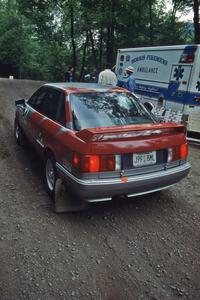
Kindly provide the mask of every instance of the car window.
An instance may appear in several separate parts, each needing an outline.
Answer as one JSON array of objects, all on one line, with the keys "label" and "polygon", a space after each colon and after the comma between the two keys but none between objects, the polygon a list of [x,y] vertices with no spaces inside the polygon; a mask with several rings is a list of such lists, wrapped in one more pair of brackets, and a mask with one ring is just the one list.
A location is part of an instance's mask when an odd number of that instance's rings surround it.
[{"label": "car window", "polygon": [[44,88],[40,88],[35,94],[34,92],[33,96],[29,99],[28,104],[31,106],[36,110],[47,117],[63,125],[67,124],[66,123],[65,104],[65,98],[64,93],[55,89],[47,87],[42,87]]},{"label": "car window", "polygon": [[47,89],[45,88],[41,88],[37,90],[31,97],[28,101],[27,103],[32,107],[37,110],[38,110],[38,107],[39,109],[41,103],[45,97],[47,92]]},{"label": "car window", "polygon": [[70,94],[71,111],[74,129],[77,130],[81,130],[85,128],[91,128],[109,126],[122,125],[139,124],[150,123],[154,123],[155,121],[152,116],[143,106],[139,101],[135,100],[131,94],[124,93],[108,92],[100,92],[96,93]]},{"label": "car window", "polygon": [[38,111],[46,116],[51,119],[55,121],[57,120],[57,115],[59,106],[60,98],[60,92],[54,89],[48,89],[48,90],[45,96],[41,102],[38,108]]},{"label": "car window", "polygon": [[65,95],[62,93],[60,93],[59,99],[59,103],[56,119],[57,122],[64,126],[66,126],[66,116],[65,101]]}]

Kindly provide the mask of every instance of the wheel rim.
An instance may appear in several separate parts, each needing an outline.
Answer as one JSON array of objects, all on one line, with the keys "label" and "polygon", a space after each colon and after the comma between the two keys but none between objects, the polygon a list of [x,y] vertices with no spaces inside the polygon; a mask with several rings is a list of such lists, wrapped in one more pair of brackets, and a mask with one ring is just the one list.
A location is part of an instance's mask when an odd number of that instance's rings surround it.
[{"label": "wheel rim", "polygon": [[52,161],[49,159],[47,159],[46,166],[46,179],[49,190],[52,191],[54,190],[55,182],[55,173]]}]

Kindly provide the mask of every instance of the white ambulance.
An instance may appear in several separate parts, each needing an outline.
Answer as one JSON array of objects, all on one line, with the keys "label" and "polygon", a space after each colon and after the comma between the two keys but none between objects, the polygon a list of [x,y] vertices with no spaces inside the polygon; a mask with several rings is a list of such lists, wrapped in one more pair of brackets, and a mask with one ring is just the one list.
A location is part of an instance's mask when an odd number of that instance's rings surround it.
[{"label": "white ambulance", "polygon": [[[137,48],[119,49],[118,51],[115,71],[119,81],[119,85],[123,86],[123,84],[127,79],[126,68],[130,66],[134,67],[134,74],[136,81],[136,88],[135,92],[143,102],[149,101],[160,106],[164,107],[167,112],[168,117],[167,121],[170,120],[171,111],[179,111],[179,115],[183,113],[183,119],[186,120],[188,115],[195,114],[198,120],[194,122],[199,122],[200,112],[200,45],[179,45],[175,46],[170,46],[148,47]],[[193,124],[193,126],[197,126],[196,130],[200,131],[200,124]]]}]

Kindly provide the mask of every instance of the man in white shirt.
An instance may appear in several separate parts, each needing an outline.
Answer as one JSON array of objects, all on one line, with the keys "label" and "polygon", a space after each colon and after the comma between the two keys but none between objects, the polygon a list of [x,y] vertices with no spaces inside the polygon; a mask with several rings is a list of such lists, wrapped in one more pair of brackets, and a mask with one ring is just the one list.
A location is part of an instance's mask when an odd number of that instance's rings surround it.
[{"label": "man in white shirt", "polygon": [[103,84],[105,84],[115,86],[117,85],[117,81],[118,81],[116,76],[114,72],[112,72],[111,67],[111,65],[107,63],[106,66],[105,70],[101,72],[100,72],[98,80],[98,83]]}]

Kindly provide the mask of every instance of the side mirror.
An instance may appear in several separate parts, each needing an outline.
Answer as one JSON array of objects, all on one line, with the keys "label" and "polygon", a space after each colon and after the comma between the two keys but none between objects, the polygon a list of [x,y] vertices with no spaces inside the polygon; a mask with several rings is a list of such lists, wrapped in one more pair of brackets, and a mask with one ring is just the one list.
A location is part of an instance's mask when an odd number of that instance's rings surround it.
[{"label": "side mirror", "polygon": [[147,110],[151,112],[153,110],[154,106],[151,102],[145,102],[144,105]]},{"label": "side mirror", "polygon": [[16,100],[15,102],[15,106],[21,106],[25,107],[25,99],[19,99],[21,100]]}]

